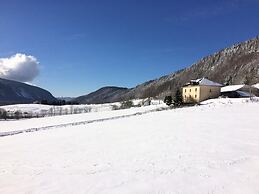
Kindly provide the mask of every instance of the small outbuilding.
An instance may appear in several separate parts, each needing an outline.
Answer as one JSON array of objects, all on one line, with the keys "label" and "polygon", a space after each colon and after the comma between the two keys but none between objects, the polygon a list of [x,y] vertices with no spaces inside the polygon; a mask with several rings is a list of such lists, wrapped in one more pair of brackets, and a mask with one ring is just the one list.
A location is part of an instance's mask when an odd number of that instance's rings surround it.
[{"label": "small outbuilding", "polygon": [[186,103],[198,103],[205,100],[219,97],[220,95],[220,89],[223,85],[219,83],[209,80],[206,78],[199,78],[201,79],[192,80],[184,86],[182,88],[182,92],[183,102]]},{"label": "small outbuilding", "polygon": [[254,96],[251,93],[251,87],[247,85],[241,84],[243,85],[232,85],[226,86],[221,88],[221,96],[223,97],[236,98],[245,97],[249,97]]}]

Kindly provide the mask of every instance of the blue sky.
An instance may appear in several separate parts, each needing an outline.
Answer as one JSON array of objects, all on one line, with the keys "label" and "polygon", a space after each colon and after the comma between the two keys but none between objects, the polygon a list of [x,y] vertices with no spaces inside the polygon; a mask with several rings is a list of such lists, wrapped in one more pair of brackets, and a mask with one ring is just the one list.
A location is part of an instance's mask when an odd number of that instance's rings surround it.
[{"label": "blue sky", "polygon": [[206,0],[192,1],[183,0],[179,1],[169,0],[83,0],[64,1],[50,0],[39,1],[33,0],[0,0],[0,58],[7,58],[18,53],[34,56],[40,63],[39,75],[31,82],[48,90],[56,96],[76,96],[86,94],[103,86],[112,85],[127,87],[132,87],[145,81],[151,80],[185,67],[189,66],[201,58],[233,44],[252,38],[259,34],[259,0],[216,0],[210,1]]}]

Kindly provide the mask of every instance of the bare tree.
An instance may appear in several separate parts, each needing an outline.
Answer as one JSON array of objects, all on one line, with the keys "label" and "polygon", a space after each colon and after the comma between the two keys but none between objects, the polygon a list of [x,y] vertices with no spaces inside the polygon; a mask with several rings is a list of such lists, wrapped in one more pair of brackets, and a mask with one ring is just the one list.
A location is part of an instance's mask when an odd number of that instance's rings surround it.
[{"label": "bare tree", "polygon": [[22,113],[19,111],[15,111],[14,116],[14,118],[18,120],[19,119],[22,117]]},{"label": "bare tree", "polygon": [[7,113],[5,109],[0,109],[0,119],[2,119],[6,120],[7,118]]}]

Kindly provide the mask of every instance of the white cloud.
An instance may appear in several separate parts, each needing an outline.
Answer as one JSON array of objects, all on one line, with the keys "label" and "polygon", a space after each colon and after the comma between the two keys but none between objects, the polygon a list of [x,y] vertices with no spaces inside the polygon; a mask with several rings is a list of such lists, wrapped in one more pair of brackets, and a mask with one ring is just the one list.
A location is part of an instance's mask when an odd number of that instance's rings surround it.
[{"label": "white cloud", "polygon": [[18,53],[8,58],[0,58],[0,78],[2,78],[14,80],[22,82],[29,82],[33,80],[39,73],[39,63],[35,57],[33,56]]}]

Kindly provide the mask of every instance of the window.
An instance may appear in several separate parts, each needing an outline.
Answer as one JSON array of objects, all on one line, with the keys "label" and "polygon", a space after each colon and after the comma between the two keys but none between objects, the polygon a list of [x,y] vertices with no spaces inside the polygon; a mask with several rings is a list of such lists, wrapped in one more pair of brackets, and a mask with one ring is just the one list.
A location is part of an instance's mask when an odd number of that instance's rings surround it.
[{"label": "window", "polygon": [[187,89],[185,89],[185,94],[187,91]]},{"label": "window", "polygon": [[210,94],[212,92],[211,88],[210,90]]},{"label": "window", "polygon": [[186,98],[187,98],[186,94],[185,97]]},{"label": "window", "polygon": [[195,88],[195,92],[197,92],[197,88]]},{"label": "window", "polygon": [[191,92],[191,88],[189,91]]},{"label": "window", "polygon": [[197,98],[197,95],[195,95],[195,98]]}]

